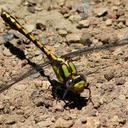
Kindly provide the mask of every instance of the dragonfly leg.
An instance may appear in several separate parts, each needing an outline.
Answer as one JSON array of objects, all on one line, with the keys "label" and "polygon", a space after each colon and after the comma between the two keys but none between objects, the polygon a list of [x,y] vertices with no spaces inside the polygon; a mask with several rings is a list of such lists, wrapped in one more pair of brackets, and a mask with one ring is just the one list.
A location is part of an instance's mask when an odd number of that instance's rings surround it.
[{"label": "dragonfly leg", "polygon": [[88,85],[84,88],[87,89],[89,92],[88,102],[89,100],[93,105],[94,107],[94,104],[92,100],[91,89],[90,91],[89,84],[86,84]]},{"label": "dragonfly leg", "polygon": [[65,99],[68,92],[68,89],[66,89],[63,95],[62,99],[64,100]]}]

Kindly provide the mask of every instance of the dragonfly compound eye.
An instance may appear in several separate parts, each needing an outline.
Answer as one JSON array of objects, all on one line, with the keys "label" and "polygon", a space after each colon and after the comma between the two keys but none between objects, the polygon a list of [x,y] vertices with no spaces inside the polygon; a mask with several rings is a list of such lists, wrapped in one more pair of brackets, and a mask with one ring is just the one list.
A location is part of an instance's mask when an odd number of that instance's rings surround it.
[{"label": "dragonfly compound eye", "polygon": [[73,79],[69,79],[66,83],[66,87],[68,88],[72,88],[74,84],[74,80]]}]

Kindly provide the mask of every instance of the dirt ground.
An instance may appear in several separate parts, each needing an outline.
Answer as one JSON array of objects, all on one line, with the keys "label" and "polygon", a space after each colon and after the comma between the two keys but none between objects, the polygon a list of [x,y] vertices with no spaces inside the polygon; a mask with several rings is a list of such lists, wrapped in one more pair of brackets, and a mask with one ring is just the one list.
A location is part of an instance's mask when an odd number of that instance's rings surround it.
[{"label": "dirt ground", "polygon": [[[27,39],[16,31],[5,25],[4,21],[0,17],[0,95],[0,128],[128,128],[128,48],[127,41],[119,41],[128,37],[128,0],[52,0],[0,0],[0,9],[4,9],[12,15],[27,29],[34,34],[36,38],[42,42],[50,50],[60,56],[85,48],[92,48],[81,53],[77,52],[72,59],[77,68],[78,72],[85,75],[91,92],[90,100],[88,100],[89,94],[89,90],[85,89],[80,97],[76,98],[72,95],[68,94],[70,100],[67,99],[66,102],[60,98],[58,93],[64,91],[60,88],[58,89],[58,84],[54,73],[50,65],[40,67],[40,65],[47,61],[47,57]],[[42,69],[44,74],[39,71]]]}]

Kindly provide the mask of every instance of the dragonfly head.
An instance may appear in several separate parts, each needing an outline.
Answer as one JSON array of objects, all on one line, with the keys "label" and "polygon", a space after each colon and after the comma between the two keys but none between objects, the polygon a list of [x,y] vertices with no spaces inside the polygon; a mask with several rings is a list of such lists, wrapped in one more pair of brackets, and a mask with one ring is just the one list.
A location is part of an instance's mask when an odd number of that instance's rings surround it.
[{"label": "dragonfly head", "polygon": [[73,76],[69,77],[69,78],[66,83],[66,86],[68,90],[72,90],[74,92],[79,93],[83,92],[86,84],[86,80],[84,76],[82,75],[76,75],[78,76]]}]

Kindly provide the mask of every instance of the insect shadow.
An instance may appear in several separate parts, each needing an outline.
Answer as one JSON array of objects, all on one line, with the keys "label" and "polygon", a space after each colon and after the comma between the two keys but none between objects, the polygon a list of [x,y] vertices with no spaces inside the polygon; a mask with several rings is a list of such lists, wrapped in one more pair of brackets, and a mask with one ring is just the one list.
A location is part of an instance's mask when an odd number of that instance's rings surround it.
[{"label": "insect shadow", "polygon": [[20,74],[20,77],[15,79],[14,77],[13,80],[15,81],[8,84],[4,84],[1,86],[0,87],[0,93],[8,89],[16,83],[19,82],[25,78],[29,76],[30,76],[32,70],[32,72],[33,74],[33,70],[34,68],[35,72],[38,72],[42,77],[46,77],[50,83],[50,84],[52,87],[52,95],[55,99],[60,100],[69,101],[64,103],[66,103],[64,107],[66,108],[68,106],[70,108],[76,108],[76,106],[79,110],[80,109],[84,106],[85,106],[88,100],[88,99],[84,98],[86,97],[81,97],[81,96],[70,91],[67,93],[65,98],[63,100],[63,96],[65,92],[65,90],[66,88],[60,83],[54,79],[51,80],[50,76],[45,74],[44,69],[39,65],[33,62],[27,58],[26,57],[25,53],[24,52],[24,51],[10,43],[11,42],[7,42],[4,44],[6,48],[8,48],[10,52],[18,58],[22,60],[27,60],[28,63],[33,69],[30,71],[22,75],[22,77]]}]

